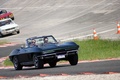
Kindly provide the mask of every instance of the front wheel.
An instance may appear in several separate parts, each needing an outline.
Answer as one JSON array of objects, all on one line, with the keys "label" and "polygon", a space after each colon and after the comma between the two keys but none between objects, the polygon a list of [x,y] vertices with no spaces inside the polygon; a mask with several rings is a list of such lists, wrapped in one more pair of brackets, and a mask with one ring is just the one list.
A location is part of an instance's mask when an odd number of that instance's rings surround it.
[{"label": "front wheel", "polygon": [[13,62],[15,70],[22,70],[22,66],[23,67],[19,62],[18,58],[16,56],[14,57],[13,58]]},{"label": "front wheel", "polygon": [[39,69],[43,68],[44,64],[43,60],[39,59],[36,54],[35,56],[34,54],[33,59],[33,60],[35,68]]},{"label": "front wheel", "polygon": [[14,20],[16,18],[13,17],[10,19]]},{"label": "front wheel", "polygon": [[55,61],[51,61],[53,62],[49,62],[50,67],[55,67],[57,62]]},{"label": "front wheel", "polygon": [[2,33],[0,33],[0,37],[3,37]]},{"label": "front wheel", "polygon": [[18,30],[17,33],[18,35],[20,32],[20,30]]},{"label": "front wheel", "polygon": [[72,55],[68,57],[69,63],[72,65],[77,65],[78,61],[78,54],[74,54],[76,55]]}]

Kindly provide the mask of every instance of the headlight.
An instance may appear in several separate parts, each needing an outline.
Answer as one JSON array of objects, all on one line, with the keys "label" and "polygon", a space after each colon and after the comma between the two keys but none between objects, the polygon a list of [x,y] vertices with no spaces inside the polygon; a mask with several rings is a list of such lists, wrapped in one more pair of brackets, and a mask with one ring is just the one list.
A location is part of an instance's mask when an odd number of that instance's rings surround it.
[{"label": "headlight", "polygon": [[5,32],[5,30],[2,30],[2,32]]},{"label": "headlight", "polygon": [[13,14],[10,14],[9,16],[10,18],[13,17]]},{"label": "headlight", "polygon": [[7,32],[4,30],[0,30],[0,32],[4,34],[5,33]]}]

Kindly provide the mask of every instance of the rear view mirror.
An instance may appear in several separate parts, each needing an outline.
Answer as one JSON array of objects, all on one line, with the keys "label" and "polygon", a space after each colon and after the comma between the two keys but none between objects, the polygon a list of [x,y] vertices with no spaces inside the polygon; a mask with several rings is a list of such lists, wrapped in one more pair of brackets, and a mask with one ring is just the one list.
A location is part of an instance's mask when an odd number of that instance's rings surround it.
[{"label": "rear view mirror", "polygon": [[61,43],[61,40],[57,40],[58,43]]},{"label": "rear view mirror", "polygon": [[22,43],[21,48],[25,48],[25,44],[23,44]]}]

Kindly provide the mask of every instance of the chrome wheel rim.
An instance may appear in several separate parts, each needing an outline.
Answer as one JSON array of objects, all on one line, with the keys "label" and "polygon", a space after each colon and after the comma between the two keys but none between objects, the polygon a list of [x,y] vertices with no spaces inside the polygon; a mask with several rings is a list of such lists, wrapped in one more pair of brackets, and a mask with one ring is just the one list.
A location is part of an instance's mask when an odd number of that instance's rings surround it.
[{"label": "chrome wheel rim", "polygon": [[14,59],[14,67],[17,68],[18,66],[18,61],[15,57]]}]

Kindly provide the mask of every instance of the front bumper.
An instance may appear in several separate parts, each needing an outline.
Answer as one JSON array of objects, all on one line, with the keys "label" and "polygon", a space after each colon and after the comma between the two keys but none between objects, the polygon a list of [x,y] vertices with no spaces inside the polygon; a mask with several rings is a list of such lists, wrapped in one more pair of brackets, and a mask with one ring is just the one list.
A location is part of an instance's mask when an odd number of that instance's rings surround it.
[{"label": "front bumper", "polygon": [[69,51],[66,51],[53,53],[49,54],[45,54],[37,57],[41,58],[39,59],[45,59],[43,60],[50,59],[58,59],[56,60],[66,59],[70,56],[77,54],[77,51],[79,50],[73,50]]},{"label": "front bumper", "polygon": [[0,34],[5,35],[10,34],[16,32],[20,31],[18,30],[20,29],[13,28],[12,29],[8,29],[0,32],[2,33]]}]

